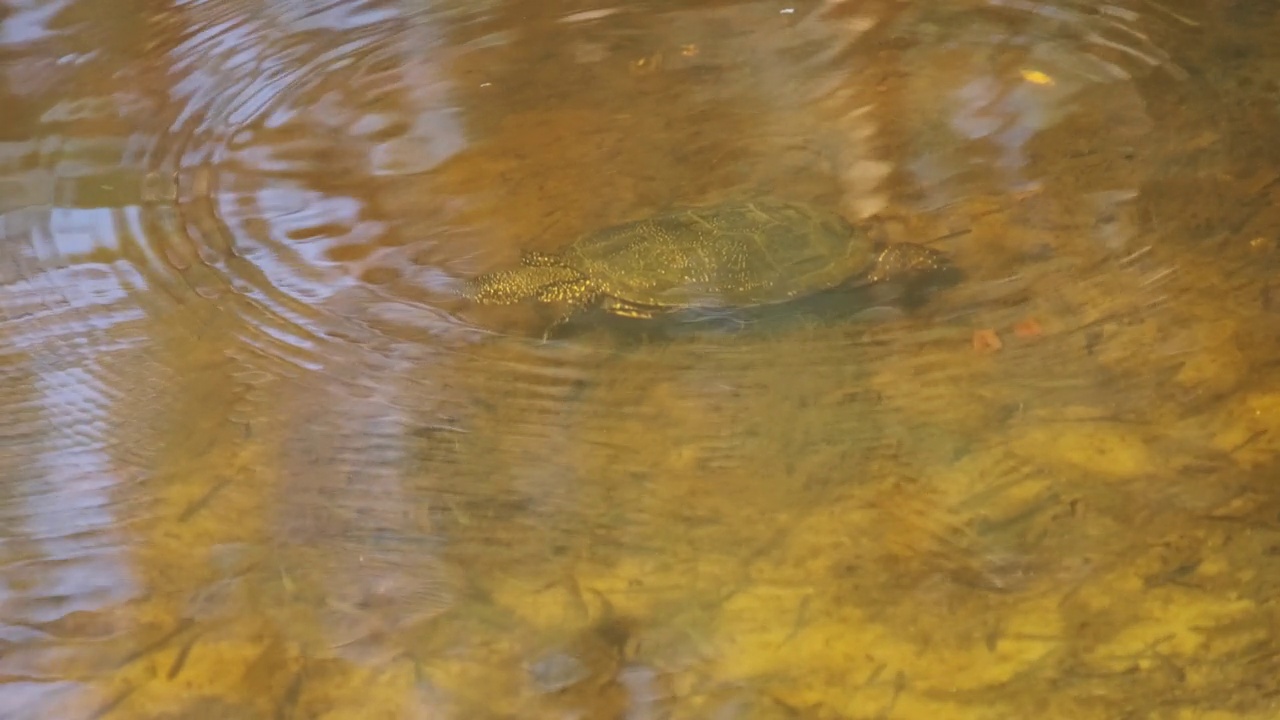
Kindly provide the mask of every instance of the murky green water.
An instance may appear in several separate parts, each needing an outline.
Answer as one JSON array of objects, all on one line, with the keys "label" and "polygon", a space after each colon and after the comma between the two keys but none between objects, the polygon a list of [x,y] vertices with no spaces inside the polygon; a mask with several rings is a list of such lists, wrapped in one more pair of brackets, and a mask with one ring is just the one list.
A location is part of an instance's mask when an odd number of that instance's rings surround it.
[{"label": "murky green water", "polygon": [[[11,0],[0,11],[0,718],[709,718],[1274,718],[1280,691],[1280,433],[1280,320],[1275,279],[1280,255],[1280,13],[1271,2],[1009,0],[638,3],[192,0],[166,3]],[[475,305],[457,297],[465,279],[518,264],[522,251],[556,252],[589,231],[673,208],[769,197],[805,201],[950,254],[966,278],[907,307],[892,293],[838,293],[709,322],[652,322],[584,314],[568,332],[541,337],[560,307]]]}]

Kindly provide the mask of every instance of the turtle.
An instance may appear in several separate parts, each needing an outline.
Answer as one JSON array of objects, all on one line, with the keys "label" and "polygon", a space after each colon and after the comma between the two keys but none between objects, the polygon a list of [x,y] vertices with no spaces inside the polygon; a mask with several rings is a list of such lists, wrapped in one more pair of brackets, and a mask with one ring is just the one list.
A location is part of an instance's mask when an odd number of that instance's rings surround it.
[{"label": "turtle", "polygon": [[881,243],[874,240],[866,223],[855,225],[837,212],[790,200],[766,199],[678,209],[591,232],[558,253],[525,251],[519,267],[486,273],[465,282],[461,295],[479,304],[512,304],[531,299],[568,306],[552,327],[593,306],[620,317],[649,318],[679,310],[724,310],[778,304],[850,283],[866,285],[892,280],[908,280],[954,269],[945,253],[911,242]]}]

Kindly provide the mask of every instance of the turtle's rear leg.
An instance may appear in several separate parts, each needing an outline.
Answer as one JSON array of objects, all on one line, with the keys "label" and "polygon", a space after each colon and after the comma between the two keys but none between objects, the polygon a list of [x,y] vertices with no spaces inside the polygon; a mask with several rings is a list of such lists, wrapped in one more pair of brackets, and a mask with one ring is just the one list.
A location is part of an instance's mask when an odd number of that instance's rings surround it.
[{"label": "turtle's rear leg", "polygon": [[659,312],[653,308],[639,305],[615,298],[607,298],[601,304],[604,310],[616,316],[638,319],[653,319]]}]

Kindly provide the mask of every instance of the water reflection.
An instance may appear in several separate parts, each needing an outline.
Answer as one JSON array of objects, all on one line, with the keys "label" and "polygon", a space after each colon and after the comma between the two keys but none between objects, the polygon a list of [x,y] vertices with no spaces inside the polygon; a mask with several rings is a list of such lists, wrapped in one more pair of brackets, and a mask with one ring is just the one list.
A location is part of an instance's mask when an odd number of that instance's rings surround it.
[{"label": "water reflection", "polygon": [[[0,16],[4,87],[0,335],[5,340],[0,628],[5,644],[0,715],[78,717],[370,716],[405,717],[978,717],[996,713],[1106,718],[1157,713],[1265,715],[1275,675],[1271,607],[1276,402],[1269,293],[1275,229],[1274,103],[1265,103],[1276,19],[1258,10],[1076,2],[543,4],[204,1],[97,9],[81,2],[10,2]],[[858,220],[876,213],[888,239],[937,241],[966,269],[967,281],[919,307],[850,307],[847,295],[738,322],[729,332],[586,323],[578,334],[542,343],[532,308],[479,309],[456,298],[458,282],[511,264],[523,250],[556,251],[588,231],[681,205],[771,197],[813,202]]]}]

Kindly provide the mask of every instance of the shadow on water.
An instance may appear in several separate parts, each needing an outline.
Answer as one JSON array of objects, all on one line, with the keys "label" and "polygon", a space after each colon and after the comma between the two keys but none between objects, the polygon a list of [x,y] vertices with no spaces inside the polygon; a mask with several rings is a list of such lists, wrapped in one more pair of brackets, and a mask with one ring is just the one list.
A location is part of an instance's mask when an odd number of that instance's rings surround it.
[{"label": "shadow on water", "polygon": [[[965,275],[959,267],[950,266],[930,277],[865,286],[851,283],[800,297],[784,303],[739,307],[711,308],[674,308],[640,318],[620,316],[602,308],[590,308],[566,317],[562,308],[552,304],[550,313],[535,314],[536,320],[527,329],[549,341],[604,342],[617,346],[634,348],[636,344],[673,342],[679,339],[746,334],[772,334],[783,342],[799,328],[871,325],[901,320],[914,312],[922,322],[928,317],[923,312],[936,295],[961,282]],[[599,336],[597,340],[588,340],[592,333]]]},{"label": "shadow on water", "polygon": [[[36,0],[0,6],[0,587],[0,718],[710,718],[1271,717],[1276,691],[1277,391],[1275,273],[1280,225],[1278,14],[1265,2],[874,2],[443,3],[219,0],[161,3]],[[844,287],[780,305],[640,321],[589,313],[546,342],[538,331],[556,310],[534,303],[483,309],[458,299],[460,282],[516,263],[525,251],[557,252],[592,231],[675,207],[745,197],[795,199],[882,224],[889,240],[937,243],[964,272],[944,288]]]}]

